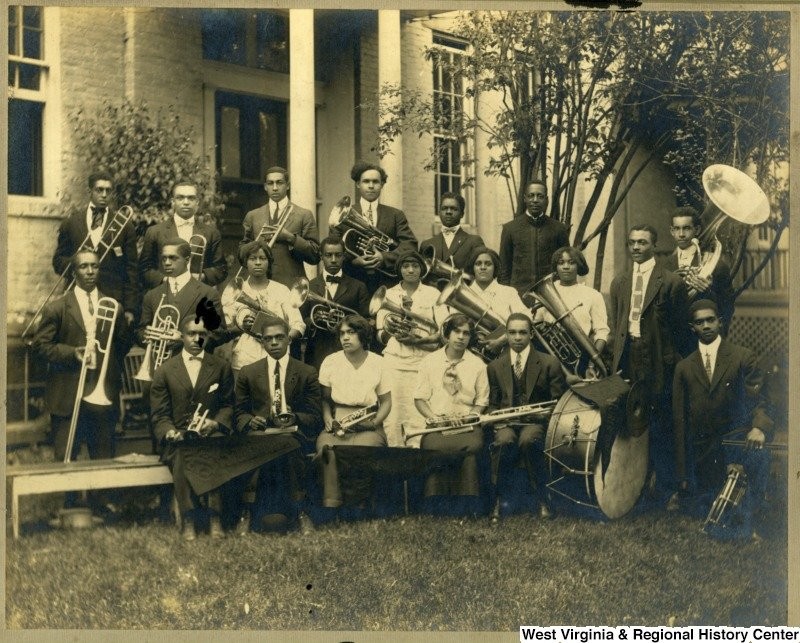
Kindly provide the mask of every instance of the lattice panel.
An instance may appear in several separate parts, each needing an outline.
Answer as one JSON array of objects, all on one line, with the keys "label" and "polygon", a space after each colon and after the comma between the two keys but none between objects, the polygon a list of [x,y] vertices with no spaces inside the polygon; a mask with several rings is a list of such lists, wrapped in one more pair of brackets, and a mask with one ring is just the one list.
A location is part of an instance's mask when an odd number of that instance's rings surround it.
[{"label": "lattice panel", "polygon": [[788,317],[747,316],[734,314],[728,338],[735,343],[750,348],[760,357],[770,354],[788,354],[788,336],[789,328]]}]

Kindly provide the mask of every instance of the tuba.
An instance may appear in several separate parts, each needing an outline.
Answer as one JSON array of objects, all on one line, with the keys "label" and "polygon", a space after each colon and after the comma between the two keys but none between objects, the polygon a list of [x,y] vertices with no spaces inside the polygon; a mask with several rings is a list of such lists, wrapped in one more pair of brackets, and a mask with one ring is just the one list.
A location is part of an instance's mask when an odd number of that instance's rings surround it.
[{"label": "tuba", "polygon": [[[770,206],[767,196],[756,182],[745,173],[731,166],[720,164],[708,166],[703,173],[702,180],[704,190],[709,199],[709,203],[701,217],[704,222],[710,220],[693,243],[698,248],[700,255],[700,266],[692,269],[692,273],[705,279],[710,278],[723,252],[723,247],[716,235],[727,217],[745,225],[754,226],[766,222],[770,213]],[[699,293],[693,288],[689,286],[689,298],[694,298]]]},{"label": "tuba", "polygon": [[[492,310],[488,303],[470,288],[463,274],[458,274],[445,286],[436,304],[449,306],[466,315],[475,322],[477,333],[481,336],[491,340],[505,333],[506,318]],[[479,356],[487,363],[498,356],[497,352],[491,351],[484,347],[471,347],[470,350]]]},{"label": "tuba", "polygon": [[[119,313],[120,305],[113,298],[103,297],[98,300],[94,327],[87,329],[87,340],[83,356],[69,430],[64,463],[70,463],[79,414],[81,401],[96,405],[107,406],[113,403],[108,394],[106,379],[111,352],[116,320]],[[98,353],[102,360],[94,390],[84,397],[83,395],[86,383],[87,371],[96,369]]]},{"label": "tuba", "polygon": [[[376,228],[361,214],[350,205],[350,197],[345,195],[332,210],[329,219],[329,227],[337,229],[342,236],[342,242],[346,252],[353,257],[369,258],[377,251],[384,253],[395,249],[398,245],[396,241]],[[377,271],[389,277],[396,278],[396,273],[377,267]]]},{"label": "tuba", "polygon": [[609,373],[607,368],[592,342],[583,330],[555,288],[553,275],[549,274],[540,280],[522,297],[526,304],[530,301],[533,312],[538,308],[543,308],[555,318],[554,322],[539,321],[533,324],[534,334],[543,347],[560,362],[568,373],[583,377],[589,360],[593,363],[601,377],[607,377]]},{"label": "tuba", "polygon": [[189,240],[190,251],[189,268],[190,274],[198,280],[203,271],[205,253],[207,241],[203,235],[197,234],[193,234]]},{"label": "tuba", "polygon": [[296,308],[300,307],[307,301],[315,303],[309,313],[310,322],[315,328],[332,333],[336,331],[340,323],[346,315],[357,314],[356,311],[314,293],[310,290],[309,281],[301,277],[291,286],[291,305]]},{"label": "tuba", "polygon": [[148,328],[157,331],[162,337],[158,339],[149,341],[139,369],[134,377],[135,380],[152,382],[152,375],[171,354],[169,346],[171,333],[178,329],[180,320],[180,312],[175,306],[163,303],[166,295],[162,295],[151,324]]},{"label": "tuba", "polygon": [[439,328],[435,321],[388,300],[386,296],[387,286],[380,286],[370,300],[369,310],[370,316],[376,316],[380,310],[387,310],[387,316],[396,326],[400,328],[403,335],[414,335],[420,337],[428,336],[438,332]]},{"label": "tuba", "polygon": [[[435,257],[436,249],[432,246],[427,246],[419,252],[422,255],[426,265],[426,270],[423,279],[438,286],[442,282],[449,282],[461,275],[467,284],[471,283],[472,279],[469,275],[467,275],[450,263],[440,260]],[[447,284],[443,284],[441,289]]]}]

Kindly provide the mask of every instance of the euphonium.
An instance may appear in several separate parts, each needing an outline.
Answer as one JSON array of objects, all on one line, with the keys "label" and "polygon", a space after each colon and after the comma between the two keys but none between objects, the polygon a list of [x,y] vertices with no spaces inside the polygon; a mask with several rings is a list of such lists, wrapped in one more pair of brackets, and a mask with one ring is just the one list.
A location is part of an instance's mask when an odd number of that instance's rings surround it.
[{"label": "euphonium", "polygon": [[554,317],[555,322],[546,322],[542,321],[534,323],[533,330],[536,337],[546,350],[557,359],[569,373],[582,377],[585,372],[587,360],[591,360],[601,377],[608,377],[608,371],[593,343],[583,330],[554,286],[553,275],[549,274],[537,282],[522,298],[527,303],[533,300],[532,309],[542,307]]},{"label": "euphonium", "polygon": [[[269,217],[266,224],[263,225],[255,239],[257,240],[261,238],[272,230],[272,235],[267,244],[269,248],[273,248],[277,240],[280,233],[286,225],[293,208],[292,202],[285,208],[276,225],[269,223]],[[244,266],[240,266],[233,280],[237,287],[241,287],[243,279],[242,273],[246,270]],[[269,202],[266,207],[269,212]]]},{"label": "euphonium", "polygon": [[[350,206],[350,196],[344,196],[332,211],[329,218],[329,227],[337,229],[342,236],[342,242],[346,252],[351,256],[368,259],[377,251],[384,253],[396,248],[398,244],[395,240],[379,230],[361,214]],[[377,271],[392,278],[396,278],[396,273],[377,267]]]},{"label": "euphonium", "polygon": [[134,377],[138,381],[152,381],[152,375],[171,354],[169,346],[171,333],[178,329],[180,321],[180,312],[175,306],[163,303],[166,295],[162,295],[158,306],[154,314],[153,321],[148,328],[159,333],[161,338],[149,341],[139,369]]},{"label": "euphonium", "polygon": [[345,316],[352,314],[357,314],[356,311],[316,294],[310,290],[309,280],[302,277],[295,281],[291,288],[291,305],[296,308],[300,307],[307,301],[316,303],[309,312],[309,318],[313,326],[318,329],[334,333]]},{"label": "euphonium", "polygon": [[463,281],[469,284],[473,280],[470,276],[465,274],[453,265],[438,259],[435,256],[435,248],[432,246],[427,246],[419,252],[422,255],[426,265],[426,269],[423,279],[438,286],[441,281],[449,282],[463,274]]},{"label": "euphonium", "polygon": [[433,320],[405,308],[386,299],[387,287],[380,286],[370,300],[369,310],[370,316],[376,316],[380,310],[388,311],[387,318],[391,319],[395,326],[401,329],[403,335],[415,335],[419,337],[429,336],[438,332],[438,326]]},{"label": "euphonium", "polygon": [[193,234],[189,240],[190,252],[189,267],[189,271],[192,276],[199,279],[203,271],[205,253],[207,241],[205,237],[199,234]]},{"label": "euphonium", "polygon": [[[259,301],[249,296],[241,291],[234,300],[234,303],[243,304],[245,307],[238,310],[234,318],[234,325],[243,332],[260,339],[260,336],[252,332],[253,326],[263,326],[265,318],[275,319],[279,317],[277,314],[268,308]],[[252,316],[252,321],[249,325],[245,323],[246,319]]]},{"label": "euphonium", "polygon": [[[697,238],[693,240],[701,255],[700,266],[689,270],[694,274],[705,279],[710,278],[718,262],[723,251],[722,243],[717,239],[717,232],[727,217],[749,226],[758,225],[766,221],[770,213],[770,206],[767,196],[753,179],[734,167],[722,164],[716,164],[708,166],[703,173],[702,180],[704,190],[709,199],[709,203],[701,217],[704,222],[711,219]],[[693,298],[698,294],[694,288],[689,287],[689,297]]]}]

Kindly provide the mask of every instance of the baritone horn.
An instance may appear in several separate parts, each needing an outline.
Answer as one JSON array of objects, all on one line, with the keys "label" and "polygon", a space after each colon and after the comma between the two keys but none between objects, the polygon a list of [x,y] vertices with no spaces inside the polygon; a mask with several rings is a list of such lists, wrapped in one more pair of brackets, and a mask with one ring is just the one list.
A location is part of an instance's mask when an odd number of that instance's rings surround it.
[{"label": "baritone horn", "polygon": [[370,316],[376,316],[381,309],[387,311],[387,319],[390,319],[401,335],[414,335],[418,337],[423,337],[438,333],[439,329],[435,321],[388,300],[386,296],[387,290],[386,286],[380,286],[370,300],[369,310]]},{"label": "baritone horn", "polygon": [[549,274],[540,280],[527,292],[522,297],[525,303],[531,302],[532,310],[542,307],[554,318],[553,322],[540,321],[533,324],[533,330],[536,337],[546,350],[557,359],[568,373],[583,377],[589,360],[592,362],[601,378],[608,377],[608,370],[590,338],[585,333],[560,295],[555,287],[553,275]]},{"label": "baritone horn", "polygon": [[[767,196],[758,184],[745,173],[731,166],[722,164],[712,164],[703,171],[702,181],[704,190],[709,199],[709,203],[701,216],[701,221],[711,221],[692,242],[696,247],[700,255],[700,266],[691,268],[689,273],[709,280],[723,252],[723,245],[716,236],[726,217],[748,226],[754,226],[765,222],[770,214],[770,205]],[[699,293],[689,285],[689,297],[694,298]]]},{"label": "baritone horn", "polygon": [[[239,309],[236,313],[234,319],[234,325],[243,332],[260,340],[260,335],[252,331],[253,326],[263,326],[266,319],[278,319],[279,315],[271,310],[262,302],[240,291],[233,303],[243,304],[244,307]],[[247,323],[248,318],[252,318],[251,323]]]},{"label": "baritone horn", "polygon": [[180,312],[174,305],[165,304],[164,300],[166,295],[162,294],[159,304],[154,314],[153,321],[148,329],[156,331],[160,337],[154,340],[149,340],[142,361],[141,365],[133,379],[141,381],[152,381],[152,375],[171,354],[170,344],[172,333],[179,328]]},{"label": "baritone horn", "polygon": [[197,234],[193,234],[189,240],[190,251],[189,270],[190,274],[198,280],[203,271],[205,253],[207,241],[203,235]]},{"label": "baritone horn", "polygon": [[315,328],[329,332],[334,333],[343,319],[348,315],[357,314],[356,311],[321,296],[311,291],[309,281],[302,277],[295,281],[291,288],[291,305],[298,309],[307,301],[314,303],[309,313],[310,322]]},{"label": "baritone horn", "polygon": [[[344,196],[332,210],[329,219],[329,227],[337,229],[342,236],[342,242],[346,252],[354,257],[370,260],[376,251],[383,253],[393,250],[398,246],[397,242],[389,236],[376,228],[368,219],[353,208],[349,196]],[[388,277],[397,278],[395,272],[381,268],[375,269]]]},{"label": "baritone horn", "polygon": [[449,282],[461,275],[465,283],[469,284],[473,280],[470,276],[464,273],[452,264],[441,260],[435,257],[436,249],[432,246],[427,246],[419,252],[424,259],[426,268],[425,272],[422,276],[423,279],[433,282],[438,286],[440,282],[444,281]]}]

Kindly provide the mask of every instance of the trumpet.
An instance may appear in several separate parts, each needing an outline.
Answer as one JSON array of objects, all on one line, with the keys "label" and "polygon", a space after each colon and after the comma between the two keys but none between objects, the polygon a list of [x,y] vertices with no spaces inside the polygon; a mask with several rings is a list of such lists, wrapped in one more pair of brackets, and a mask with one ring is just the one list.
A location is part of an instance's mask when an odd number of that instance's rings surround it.
[{"label": "trumpet", "polygon": [[[113,298],[103,297],[98,300],[94,326],[87,333],[87,340],[83,355],[76,394],[69,429],[64,462],[70,462],[80,409],[81,400],[94,405],[107,406],[113,403],[108,394],[106,380],[116,320],[119,313],[120,305]],[[84,397],[83,395],[86,383],[87,371],[96,369],[96,358],[99,353],[103,358],[94,390]]]},{"label": "trumpet", "polygon": [[141,381],[152,382],[152,375],[171,355],[170,343],[172,333],[178,329],[180,321],[180,312],[175,306],[164,303],[166,294],[162,294],[159,304],[155,312],[152,324],[147,328],[158,333],[160,338],[153,340],[149,340],[141,365],[133,379]]},{"label": "trumpet", "polygon": [[377,414],[378,408],[377,404],[376,404],[359,409],[339,419],[334,419],[331,428],[333,433],[338,437],[342,437],[347,433],[352,431],[357,425],[365,420],[372,419]]},{"label": "trumpet", "polygon": [[[289,201],[289,205],[285,208],[276,225],[273,226],[268,220],[261,228],[256,238],[256,241],[267,234],[272,230],[272,235],[267,244],[271,250],[274,246],[280,233],[286,225],[293,208],[293,204]],[[241,266],[234,277],[234,283],[240,287],[244,279],[242,273],[246,270],[245,266]],[[269,210],[269,204],[266,205],[267,213]]]},{"label": "trumpet", "polygon": [[472,430],[476,425],[491,424],[511,419],[521,420],[524,418],[540,420],[549,418],[558,400],[549,401],[496,410],[486,414],[471,413],[451,416],[426,418],[425,427],[417,430],[406,430],[403,425],[403,432],[406,440],[416,436],[437,432],[442,432],[455,434]]},{"label": "trumpet", "polygon": [[[342,236],[342,242],[346,252],[351,256],[369,259],[376,251],[383,253],[390,251],[399,246],[396,241],[375,227],[361,214],[350,206],[350,196],[344,196],[332,211],[329,218],[329,227],[337,229]],[[388,277],[396,278],[396,273],[382,268],[375,269]]]},{"label": "trumpet", "polygon": [[200,411],[202,407],[202,403],[198,403],[198,404],[184,434],[184,438],[197,438],[202,437],[201,429],[203,426],[210,410],[207,408],[202,414]]},{"label": "trumpet", "polygon": [[311,308],[309,315],[310,322],[315,328],[329,332],[335,332],[346,315],[357,314],[356,311],[314,293],[310,289],[309,280],[301,277],[291,286],[291,305],[296,308],[300,308],[307,300],[316,304]]},{"label": "trumpet", "polygon": [[[116,212],[106,228],[96,248],[92,248],[91,237],[91,231],[89,231],[75,253],[87,249],[94,249],[99,255],[99,263],[101,264],[119,238],[128,222],[132,219],[134,212],[130,206],[125,205]],[[71,267],[71,260],[64,269],[46,297],[20,336],[25,339],[39,318],[44,308],[65,278]],[[71,290],[75,284],[74,277],[66,287],[66,291]]]},{"label": "trumpet", "polygon": [[193,234],[189,240],[190,251],[189,268],[190,274],[198,280],[202,274],[203,270],[205,253],[207,241],[203,235],[197,234]]},{"label": "trumpet", "polygon": [[388,310],[387,319],[391,320],[395,327],[400,329],[392,335],[400,334],[404,336],[411,335],[422,337],[437,333],[439,329],[437,324],[432,320],[422,315],[413,312],[405,307],[387,300],[386,295],[387,290],[386,286],[380,286],[370,300],[369,310],[370,316],[376,316],[380,310]]}]

